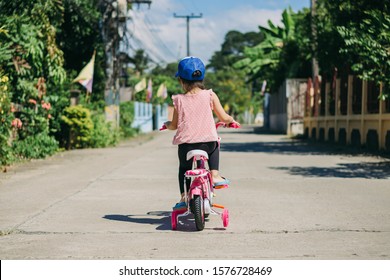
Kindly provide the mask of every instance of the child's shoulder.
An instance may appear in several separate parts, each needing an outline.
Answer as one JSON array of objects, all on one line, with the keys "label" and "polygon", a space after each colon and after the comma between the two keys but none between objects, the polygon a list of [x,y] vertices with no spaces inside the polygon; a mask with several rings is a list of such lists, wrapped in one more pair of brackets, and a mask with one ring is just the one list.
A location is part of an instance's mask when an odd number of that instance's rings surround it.
[{"label": "child's shoulder", "polygon": [[184,95],[185,94],[180,94],[180,93],[178,94],[173,94],[171,97],[173,103],[176,108],[182,101],[181,101]]},{"label": "child's shoulder", "polygon": [[213,90],[214,89],[209,88],[211,89],[203,89],[202,92],[204,94],[211,95],[215,94]]},{"label": "child's shoulder", "polygon": [[170,97],[173,99],[175,98],[176,99],[181,97],[182,96],[184,95],[181,93],[176,93],[178,94],[174,94]]}]

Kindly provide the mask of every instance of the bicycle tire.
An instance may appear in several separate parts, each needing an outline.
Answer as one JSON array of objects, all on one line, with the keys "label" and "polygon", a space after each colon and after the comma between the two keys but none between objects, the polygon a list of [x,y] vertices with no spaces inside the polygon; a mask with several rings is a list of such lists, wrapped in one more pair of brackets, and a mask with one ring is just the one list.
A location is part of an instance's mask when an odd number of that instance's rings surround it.
[{"label": "bicycle tire", "polygon": [[204,228],[205,224],[204,207],[203,202],[203,198],[200,196],[198,195],[193,197],[195,198],[191,200],[190,203],[191,210],[194,215],[195,223],[196,227],[198,231],[202,231]]}]

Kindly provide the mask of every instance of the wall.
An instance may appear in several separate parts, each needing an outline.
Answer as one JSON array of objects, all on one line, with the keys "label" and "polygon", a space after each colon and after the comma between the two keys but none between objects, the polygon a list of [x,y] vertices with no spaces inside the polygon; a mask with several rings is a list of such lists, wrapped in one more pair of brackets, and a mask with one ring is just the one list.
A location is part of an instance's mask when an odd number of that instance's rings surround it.
[{"label": "wall", "polygon": [[280,132],[297,135],[298,134],[303,134],[304,130],[303,129],[304,107],[305,101],[305,92],[307,85],[306,79],[286,79],[277,92],[270,95],[269,114],[269,129]]},{"label": "wall", "polygon": [[[390,151],[390,104],[389,100],[380,100],[379,96],[383,90],[382,86],[378,86],[373,82],[362,81],[351,75],[336,79],[334,82],[324,80],[307,91],[314,93],[307,96],[304,124],[305,133],[309,138],[324,141],[332,142],[344,145],[350,145],[358,147],[364,147],[375,150],[383,150]],[[311,90],[316,87],[318,90]]]}]

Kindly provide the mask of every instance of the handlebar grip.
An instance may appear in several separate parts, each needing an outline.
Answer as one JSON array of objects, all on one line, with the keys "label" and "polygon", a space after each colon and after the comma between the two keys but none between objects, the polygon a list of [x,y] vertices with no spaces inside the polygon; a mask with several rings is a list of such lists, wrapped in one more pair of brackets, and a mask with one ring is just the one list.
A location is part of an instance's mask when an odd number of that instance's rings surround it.
[{"label": "handlebar grip", "polygon": [[240,124],[234,121],[233,122],[229,124],[229,128],[240,128],[241,127]]},{"label": "handlebar grip", "polygon": [[164,123],[163,126],[158,130],[161,131],[168,129],[167,128],[167,127]]},{"label": "handlebar grip", "polygon": [[240,124],[235,121],[231,122],[231,123],[227,125],[227,124],[223,122],[218,122],[216,125],[217,130],[220,126],[224,127],[233,128],[240,128],[241,126]]},{"label": "handlebar grip", "polygon": [[218,122],[216,125],[217,130],[220,126],[225,127],[226,127],[226,124],[223,122]]}]

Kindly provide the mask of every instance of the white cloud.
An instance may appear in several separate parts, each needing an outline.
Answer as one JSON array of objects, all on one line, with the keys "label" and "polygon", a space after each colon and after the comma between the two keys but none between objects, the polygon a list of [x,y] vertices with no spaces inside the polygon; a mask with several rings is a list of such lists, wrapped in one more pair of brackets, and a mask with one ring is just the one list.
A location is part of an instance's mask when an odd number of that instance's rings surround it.
[{"label": "white cloud", "polygon": [[206,61],[210,58],[214,52],[220,50],[221,45],[227,32],[232,30],[236,30],[242,32],[259,31],[258,27],[259,25],[268,26],[267,21],[270,20],[275,24],[279,24],[280,22],[282,10],[267,10],[255,9],[252,7],[242,7],[238,9],[231,10],[217,16],[209,17],[205,16],[203,24],[195,25],[197,29],[192,35],[193,41],[193,48],[194,55],[203,56]]},{"label": "white cloud", "polygon": [[[153,9],[147,10],[143,9],[131,11],[131,15],[135,24],[129,29],[133,30],[134,36],[139,39],[146,50],[155,60],[169,62],[177,61],[182,57],[186,56],[186,20],[183,18],[174,18],[173,14],[178,7],[175,6],[175,2],[171,0],[160,0],[153,3],[154,5]],[[236,30],[241,32],[258,31],[258,25],[267,26],[267,21],[270,20],[275,24],[280,24],[282,10],[268,10],[255,8],[251,6],[243,6],[235,9],[224,11],[216,15],[209,15],[205,12],[202,18],[198,18],[190,20],[190,48],[191,54],[199,57],[206,62],[209,60],[214,52],[219,50],[224,40],[225,34],[231,30]]]}]

